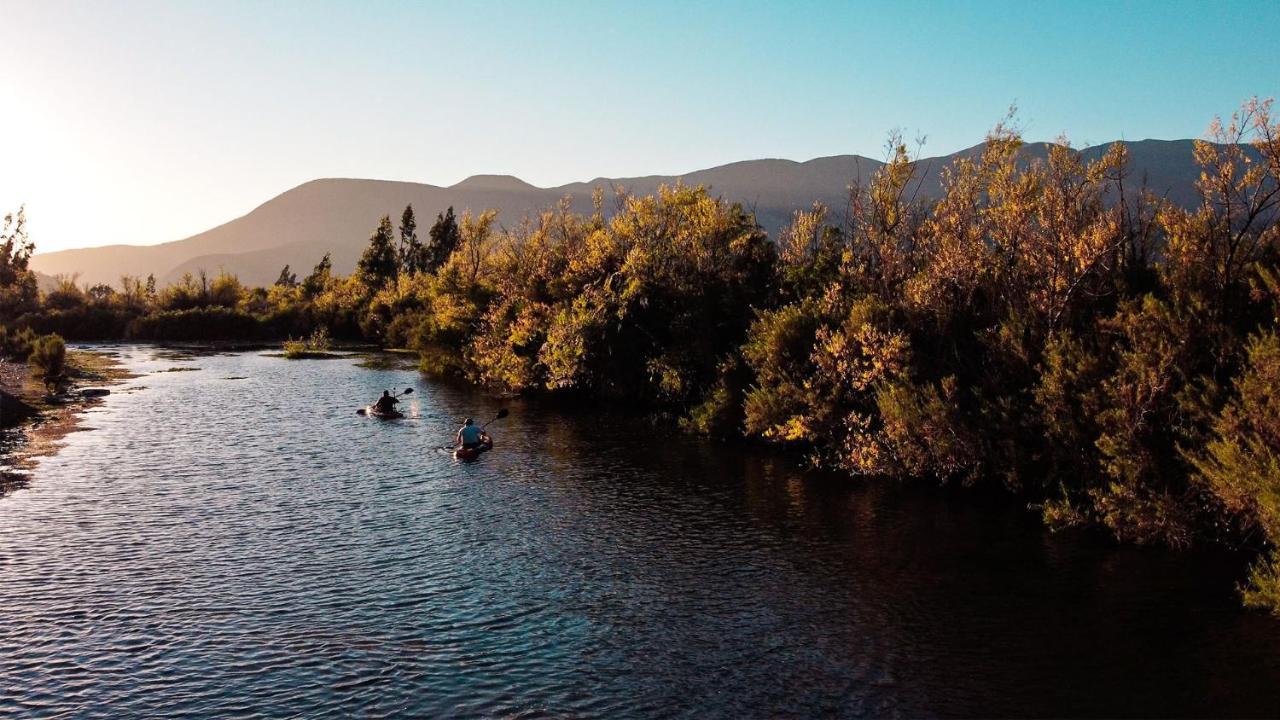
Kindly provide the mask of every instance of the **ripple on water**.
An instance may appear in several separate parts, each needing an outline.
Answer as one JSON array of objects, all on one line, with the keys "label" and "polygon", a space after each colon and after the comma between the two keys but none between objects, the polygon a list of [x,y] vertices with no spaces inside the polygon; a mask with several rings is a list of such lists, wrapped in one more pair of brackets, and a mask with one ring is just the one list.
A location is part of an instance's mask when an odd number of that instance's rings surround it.
[{"label": "ripple on water", "polygon": [[[1150,554],[1085,549],[1042,534],[1022,514],[898,490],[873,492],[800,473],[781,461],[734,448],[652,437],[651,429],[607,416],[571,417],[525,405],[498,426],[499,449],[468,465],[439,450],[463,415],[492,416],[496,403],[465,389],[427,383],[400,368],[354,368],[354,361],[292,362],[251,353],[173,356],[126,346],[118,350],[147,389],[112,395],[59,455],[42,460],[31,486],[0,501],[0,714],[31,716],[267,716],[738,717],[975,714],[1192,714],[1208,709],[1245,715],[1268,709],[1280,671],[1276,625],[1238,612],[1231,597],[1183,580],[1203,567]],[[1143,680],[1151,654],[1123,650],[1152,639],[1124,623],[1140,613],[1155,613],[1192,640],[1165,644],[1170,680]],[[408,422],[374,422],[353,413],[382,388],[415,385]],[[162,373],[176,361],[203,372]],[[1180,603],[1145,589],[1169,587]]]}]

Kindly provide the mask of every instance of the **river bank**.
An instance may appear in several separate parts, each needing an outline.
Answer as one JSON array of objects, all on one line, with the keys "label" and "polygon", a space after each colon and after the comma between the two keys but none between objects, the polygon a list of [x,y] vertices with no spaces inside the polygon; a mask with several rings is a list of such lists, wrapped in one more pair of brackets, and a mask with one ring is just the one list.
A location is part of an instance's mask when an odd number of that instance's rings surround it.
[{"label": "river bank", "polygon": [[110,393],[110,388],[136,376],[125,369],[111,352],[69,348],[66,359],[68,380],[65,386],[55,394],[48,393],[43,382],[33,377],[31,367],[25,363],[0,360],[0,496],[25,486],[33,459],[56,451],[61,440],[70,433],[79,430],[83,411],[101,402],[103,397]]}]

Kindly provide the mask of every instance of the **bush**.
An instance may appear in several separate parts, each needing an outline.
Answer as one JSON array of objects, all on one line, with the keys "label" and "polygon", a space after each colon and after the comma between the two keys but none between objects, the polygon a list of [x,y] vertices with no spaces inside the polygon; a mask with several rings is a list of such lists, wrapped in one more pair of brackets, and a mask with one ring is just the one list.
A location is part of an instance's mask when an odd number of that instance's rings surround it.
[{"label": "bush", "polygon": [[53,386],[63,378],[65,371],[66,346],[63,338],[55,334],[38,337],[32,345],[28,361],[36,377],[44,380],[47,385]]},{"label": "bush", "polygon": [[90,341],[117,339],[123,337],[132,320],[137,317],[138,311],[134,309],[86,305],[62,309],[52,309],[47,307],[38,312],[25,315],[19,321],[42,334],[56,333],[67,339]]},{"label": "bush", "polygon": [[0,326],[0,356],[16,360],[26,360],[31,353],[33,344],[37,338],[37,334],[27,326],[20,329],[9,330],[4,326]]},{"label": "bush", "polygon": [[285,358],[292,359],[299,359],[311,357],[322,357],[327,355],[332,346],[332,342],[327,328],[322,326],[313,331],[309,337],[303,340],[286,340],[283,345],[283,353]]},{"label": "bush", "polygon": [[169,341],[238,340],[259,338],[264,334],[261,322],[253,316],[240,311],[222,307],[201,307],[184,310],[167,310],[138,318],[129,324],[128,335],[131,339]]}]

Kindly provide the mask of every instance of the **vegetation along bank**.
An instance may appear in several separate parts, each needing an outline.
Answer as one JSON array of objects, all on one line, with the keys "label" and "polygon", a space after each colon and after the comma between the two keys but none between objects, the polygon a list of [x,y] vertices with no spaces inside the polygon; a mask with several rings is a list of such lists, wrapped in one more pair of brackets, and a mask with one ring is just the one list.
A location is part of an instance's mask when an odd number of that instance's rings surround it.
[{"label": "vegetation along bank", "polygon": [[597,192],[594,213],[573,213],[566,202],[508,228],[497,228],[493,212],[440,215],[421,239],[412,208],[379,222],[355,274],[335,277],[327,257],[301,278],[287,266],[271,288],[247,288],[231,275],[193,277],[161,289],[148,277],[82,289],[69,280],[42,294],[25,263],[31,252],[20,213],[0,237],[0,317],[7,326],[78,339],[170,340],[304,338],[293,354],[324,353],[330,336],[414,349],[426,372],[455,375],[503,391],[582,396],[639,404],[678,418],[689,431],[780,444],[854,476],[997,485],[1026,498],[1051,526],[1100,525],[1123,541],[1182,545],[1229,541],[1259,553],[1242,595],[1246,603],[1280,612],[1280,284],[1280,132],[1268,103],[1250,102],[1196,146],[1198,204],[1176,205],[1146,191],[1128,169],[1123,145],[1090,162],[1059,142],[1043,160],[1027,161],[1017,130],[1000,124],[979,151],[945,169],[942,197],[927,203],[916,196],[922,170],[896,138],[887,164],[867,185],[851,187],[848,207],[800,211],[779,238],[769,239],[749,212],[700,188],[675,185],[643,198],[618,194],[612,215]]}]

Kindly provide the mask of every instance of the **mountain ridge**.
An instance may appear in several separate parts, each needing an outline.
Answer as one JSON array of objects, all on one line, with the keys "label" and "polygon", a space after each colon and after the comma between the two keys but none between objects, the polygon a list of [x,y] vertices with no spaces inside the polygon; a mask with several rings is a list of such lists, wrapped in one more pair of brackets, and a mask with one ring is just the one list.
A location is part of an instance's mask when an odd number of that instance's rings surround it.
[{"label": "mountain ridge", "polygon": [[[309,270],[326,251],[331,253],[336,273],[351,272],[380,216],[398,218],[405,205],[414,204],[421,236],[437,214],[452,206],[459,215],[466,211],[498,210],[500,222],[509,224],[569,197],[570,208],[589,213],[593,189],[620,187],[633,194],[649,194],[665,183],[706,184],[712,193],[754,211],[760,224],[773,235],[788,222],[793,212],[821,201],[834,209],[845,206],[849,184],[867,182],[883,161],[847,153],[799,161],[776,157],[739,161],[679,174],[596,179],[543,188],[511,175],[478,173],[449,186],[393,180],[353,178],[319,178],[306,181],[263,202],[245,214],[192,236],[150,246],[113,245],[36,254],[31,266],[48,275],[79,274],[81,283],[118,283],[122,274],[145,276],[152,272],[162,284],[189,272],[226,270],[255,285],[273,282],[286,263],[296,272]],[[1126,140],[1136,185],[1145,177],[1153,190],[1183,204],[1194,200],[1194,182],[1199,173],[1192,156],[1193,140]],[[951,154],[920,159],[922,197],[936,197],[941,190],[941,170],[957,159],[980,151],[981,144]],[[1023,150],[1028,159],[1044,156],[1050,143],[1028,143]],[[1112,143],[1077,149],[1086,159],[1100,156]]]}]

